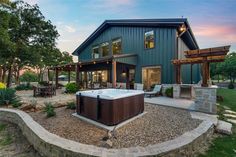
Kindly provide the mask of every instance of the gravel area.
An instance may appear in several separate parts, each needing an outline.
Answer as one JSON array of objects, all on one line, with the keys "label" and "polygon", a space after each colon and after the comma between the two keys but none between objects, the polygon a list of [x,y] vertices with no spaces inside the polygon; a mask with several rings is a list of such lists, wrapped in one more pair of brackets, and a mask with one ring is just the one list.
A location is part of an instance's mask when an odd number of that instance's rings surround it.
[{"label": "gravel area", "polygon": [[[200,120],[192,119],[190,114],[188,111],[179,109],[161,106],[156,105],[146,104],[145,107],[146,114],[139,118],[116,130],[115,135],[116,138],[111,138],[110,140],[112,143],[112,148],[121,148],[137,146],[145,146],[162,142],[173,139],[179,136],[188,131],[192,130],[198,126],[201,122]],[[93,125],[82,121],[78,118],[74,117],[71,114],[75,112],[63,107],[55,109],[57,116],[50,118],[46,118],[46,114],[42,112],[30,113],[32,117],[46,129],[53,133],[65,138],[87,144],[90,144],[102,147],[104,146],[104,137],[107,137],[107,131],[96,127]]]}]

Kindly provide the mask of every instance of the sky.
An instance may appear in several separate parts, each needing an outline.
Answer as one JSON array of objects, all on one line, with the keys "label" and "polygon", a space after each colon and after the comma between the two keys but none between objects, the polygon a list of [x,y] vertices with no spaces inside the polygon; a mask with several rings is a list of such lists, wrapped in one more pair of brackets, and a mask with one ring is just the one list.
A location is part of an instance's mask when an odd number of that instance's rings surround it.
[{"label": "sky", "polygon": [[154,18],[180,18],[182,17],[187,18],[200,48],[205,48],[218,46],[231,45],[231,51],[236,51],[236,0],[23,0],[30,4],[37,4],[47,20],[51,20],[54,25],[55,24],[60,35],[57,41],[57,47],[62,51],[67,51],[71,53],[105,20],[110,19],[126,19],[133,18],[137,19]]}]

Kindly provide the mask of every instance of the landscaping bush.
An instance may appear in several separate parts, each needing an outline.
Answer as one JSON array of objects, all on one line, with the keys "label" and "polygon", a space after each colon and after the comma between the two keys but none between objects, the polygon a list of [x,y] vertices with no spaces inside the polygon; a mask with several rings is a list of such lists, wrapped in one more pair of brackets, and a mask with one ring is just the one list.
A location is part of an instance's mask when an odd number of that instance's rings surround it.
[{"label": "landscaping bush", "polygon": [[68,83],[66,86],[66,92],[69,93],[75,93],[80,89],[78,85],[75,83]]},{"label": "landscaping bush", "polygon": [[10,88],[6,88],[4,89],[0,89],[0,105],[6,105],[11,104],[15,106],[19,106],[21,105],[19,99],[19,98],[16,94],[16,93],[15,89]]},{"label": "landscaping bush", "polygon": [[228,89],[234,89],[235,88],[233,83],[231,81],[228,86]]},{"label": "landscaping bush", "polygon": [[23,73],[20,77],[20,81],[23,82],[38,82],[38,74],[34,73],[36,72],[29,71],[27,71]]},{"label": "landscaping bush", "polygon": [[15,87],[16,90],[31,90],[34,88],[29,84],[31,83],[26,83],[28,84],[21,84]]},{"label": "landscaping bush", "polygon": [[6,87],[6,85],[4,83],[0,82],[0,89],[5,89]]},{"label": "landscaping bush", "polygon": [[173,87],[169,87],[171,88],[167,88],[165,91],[165,93],[167,97],[171,97],[172,99],[173,95]]},{"label": "landscaping bush", "polygon": [[44,112],[46,112],[48,118],[51,117],[55,116],[56,115],[56,111],[55,113],[54,108],[51,103],[45,103],[46,107],[45,105]]},{"label": "landscaping bush", "polygon": [[76,109],[76,106],[75,102],[68,102],[67,105],[67,107],[65,108],[73,110]]}]

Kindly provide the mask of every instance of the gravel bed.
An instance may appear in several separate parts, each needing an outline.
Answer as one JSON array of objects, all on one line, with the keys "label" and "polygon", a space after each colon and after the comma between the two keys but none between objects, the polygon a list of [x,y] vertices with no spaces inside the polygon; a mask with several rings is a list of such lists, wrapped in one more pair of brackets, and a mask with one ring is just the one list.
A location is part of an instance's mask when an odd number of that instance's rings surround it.
[{"label": "gravel bed", "polygon": [[[192,119],[190,113],[184,110],[168,107],[159,106],[157,105],[145,104],[145,110],[147,113],[141,117],[135,120],[116,130],[115,135],[116,138],[111,138],[112,144],[112,148],[122,148],[138,146],[145,146],[162,142],[173,139],[179,136],[188,131],[192,130],[198,126],[202,122],[196,119]],[[65,138],[87,144],[103,147],[104,143],[103,138],[107,136],[107,131],[96,127],[93,125],[82,121],[78,118],[72,116],[73,111],[63,107],[55,109],[57,116],[50,118],[46,118],[46,114],[42,112],[30,113],[31,116],[46,129],[51,132]]]}]

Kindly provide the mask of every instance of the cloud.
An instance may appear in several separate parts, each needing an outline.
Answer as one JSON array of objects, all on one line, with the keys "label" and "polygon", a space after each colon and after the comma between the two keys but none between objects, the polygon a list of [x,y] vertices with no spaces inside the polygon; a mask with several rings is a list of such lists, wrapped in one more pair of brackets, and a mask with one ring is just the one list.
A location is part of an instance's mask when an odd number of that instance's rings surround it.
[{"label": "cloud", "polygon": [[74,27],[67,25],[64,26],[66,32],[67,31],[68,33],[72,33],[76,32],[76,29]]},{"label": "cloud", "polygon": [[210,47],[228,45],[235,45],[236,43],[236,26],[230,25],[225,25],[227,24],[222,25],[218,24],[203,24],[201,25],[193,25],[193,31],[200,46],[200,48]]}]

